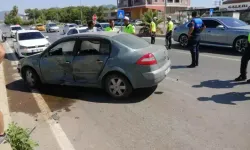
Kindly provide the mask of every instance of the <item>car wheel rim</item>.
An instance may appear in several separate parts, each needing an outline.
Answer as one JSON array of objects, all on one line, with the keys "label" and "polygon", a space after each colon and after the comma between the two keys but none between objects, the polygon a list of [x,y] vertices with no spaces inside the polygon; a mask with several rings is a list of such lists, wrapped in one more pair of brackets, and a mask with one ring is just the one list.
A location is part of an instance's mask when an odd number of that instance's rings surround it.
[{"label": "car wheel rim", "polygon": [[245,51],[248,46],[248,44],[247,39],[240,39],[236,41],[236,43],[235,47],[237,51],[242,53],[245,52]]},{"label": "car wheel rim", "polygon": [[26,73],[26,80],[30,86],[34,86],[35,84],[35,79],[33,74],[32,71],[28,70]]},{"label": "car wheel rim", "polygon": [[180,41],[181,46],[187,46],[188,40],[189,39],[185,36],[181,36]]},{"label": "car wheel rim", "polygon": [[126,86],[123,80],[119,78],[112,78],[110,81],[109,85],[109,89],[111,93],[115,96],[119,96],[117,97],[123,96],[126,90]]}]

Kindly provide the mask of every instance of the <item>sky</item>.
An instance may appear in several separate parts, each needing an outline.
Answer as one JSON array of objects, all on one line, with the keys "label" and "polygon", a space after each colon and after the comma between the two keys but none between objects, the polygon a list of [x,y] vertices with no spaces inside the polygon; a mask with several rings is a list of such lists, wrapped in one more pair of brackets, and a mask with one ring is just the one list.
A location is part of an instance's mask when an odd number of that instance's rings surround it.
[{"label": "sky", "polygon": [[[80,5],[80,1],[82,1],[82,5],[89,6],[95,5],[112,4],[116,5],[116,0],[0,0],[0,2],[3,1],[1,5],[0,6],[0,11],[12,10],[13,5],[17,5],[20,13],[24,13],[24,10],[28,8],[39,8],[39,9],[43,8],[58,7],[73,6]],[[191,0],[191,5],[196,7],[199,6],[212,7],[212,1],[214,0]]]}]

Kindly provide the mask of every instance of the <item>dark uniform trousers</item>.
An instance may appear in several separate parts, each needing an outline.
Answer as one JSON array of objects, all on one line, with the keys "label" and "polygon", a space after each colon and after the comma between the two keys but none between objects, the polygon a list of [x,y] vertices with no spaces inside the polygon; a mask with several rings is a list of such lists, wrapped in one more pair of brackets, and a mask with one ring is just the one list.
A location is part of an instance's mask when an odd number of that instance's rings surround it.
[{"label": "dark uniform trousers", "polygon": [[156,34],[157,33],[153,32],[151,34],[151,44],[155,44],[155,40]]},{"label": "dark uniform trousers", "polygon": [[248,61],[249,63],[250,57],[250,44],[248,44],[248,48],[247,49],[243,55],[241,61],[241,66],[240,71],[242,76],[246,77],[247,71]]},{"label": "dark uniform trousers", "polygon": [[200,35],[192,35],[189,40],[191,56],[192,56],[192,65],[198,66],[199,64],[199,55],[200,39]]},{"label": "dark uniform trousers", "polygon": [[171,49],[172,41],[172,31],[169,31],[166,35],[166,39],[168,42],[168,49]]}]

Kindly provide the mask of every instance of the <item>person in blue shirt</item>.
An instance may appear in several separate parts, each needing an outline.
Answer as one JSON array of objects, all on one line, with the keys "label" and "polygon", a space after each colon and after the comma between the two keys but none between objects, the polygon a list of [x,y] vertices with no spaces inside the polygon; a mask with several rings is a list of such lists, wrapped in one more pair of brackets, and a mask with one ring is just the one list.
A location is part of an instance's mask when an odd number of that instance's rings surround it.
[{"label": "person in blue shirt", "polygon": [[188,24],[189,30],[188,35],[190,47],[191,57],[192,57],[192,61],[191,65],[187,66],[189,68],[194,68],[199,65],[199,53],[200,39],[200,35],[201,33],[206,27],[202,20],[199,18],[197,18],[197,12],[192,12],[192,19],[190,23]]}]

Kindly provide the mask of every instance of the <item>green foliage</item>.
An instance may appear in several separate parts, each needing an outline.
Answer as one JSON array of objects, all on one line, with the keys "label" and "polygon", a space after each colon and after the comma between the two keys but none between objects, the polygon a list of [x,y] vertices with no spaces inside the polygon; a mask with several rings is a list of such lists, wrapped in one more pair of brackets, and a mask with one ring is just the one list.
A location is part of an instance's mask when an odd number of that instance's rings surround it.
[{"label": "green foliage", "polygon": [[[158,16],[158,12],[156,11],[148,10],[148,11],[144,13],[141,17],[144,24],[145,23],[148,27],[150,24],[152,19],[155,23],[157,28],[157,32],[160,33],[162,33],[162,30],[157,26],[163,22],[163,19],[161,18],[157,18]],[[153,19],[156,18],[158,19]]]},{"label": "green foliage", "polygon": [[10,24],[22,24],[22,20],[18,15],[18,7],[16,6],[14,6],[12,10],[11,10],[9,14],[5,14],[5,22],[4,20],[5,24],[9,25]]},{"label": "green foliage", "polygon": [[24,129],[20,127],[15,123],[11,123],[6,133],[7,133],[7,142],[9,142],[13,150],[33,150],[38,144],[30,139],[29,131],[28,129]]}]

